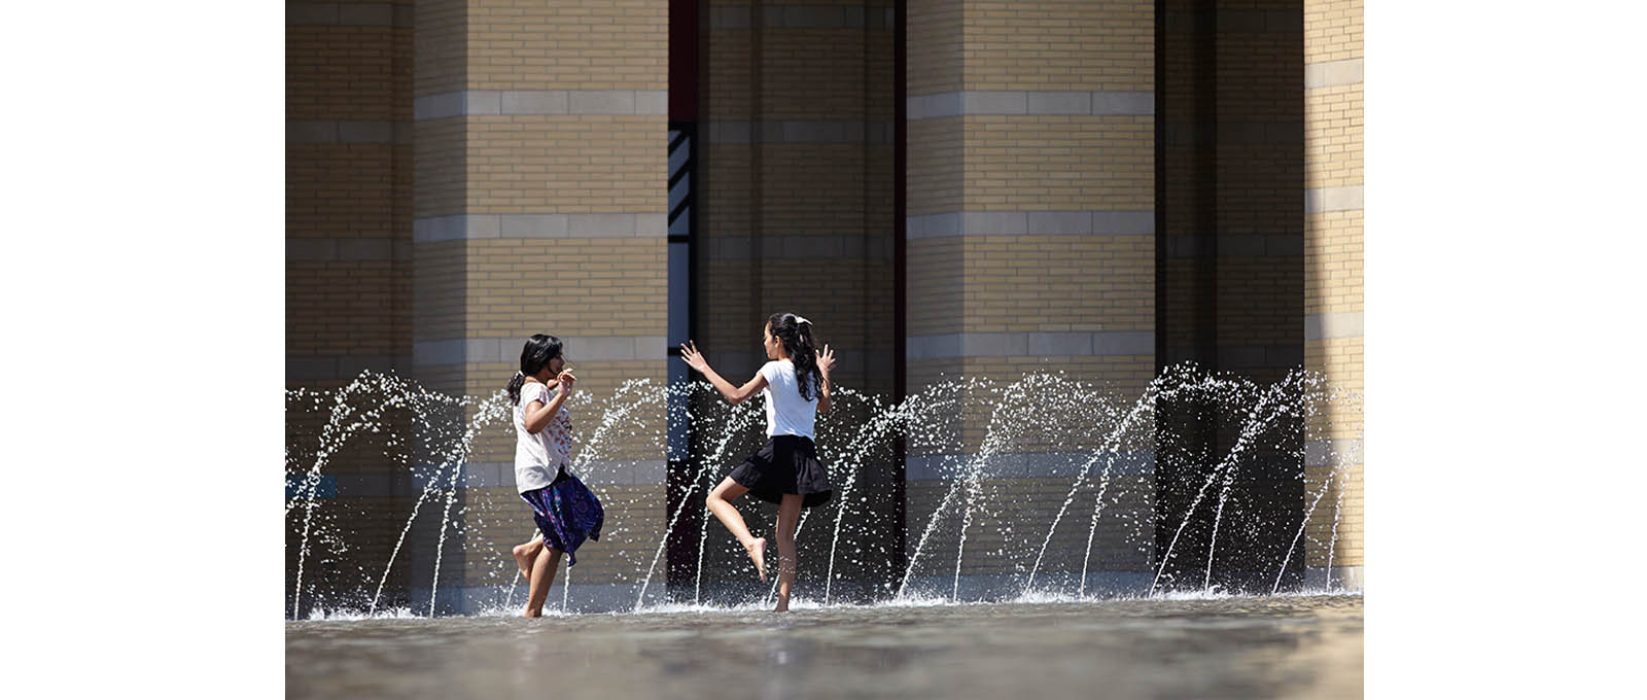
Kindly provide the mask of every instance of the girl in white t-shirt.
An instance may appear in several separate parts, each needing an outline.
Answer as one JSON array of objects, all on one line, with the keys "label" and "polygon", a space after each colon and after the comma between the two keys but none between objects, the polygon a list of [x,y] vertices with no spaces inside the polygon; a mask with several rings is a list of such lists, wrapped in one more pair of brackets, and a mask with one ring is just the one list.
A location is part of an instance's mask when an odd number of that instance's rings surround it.
[{"label": "girl in white t-shirt", "polygon": [[779,506],[776,536],[780,559],[776,612],[787,611],[797,568],[797,552],[794,537],[801,510],[827,503],[832,493],[826,470],[816,457],[814,422],[816,413],[829,410],[834,355],[826,344],[820,352],[814,344],[811,322],[792,313],[772,314],[764,328],[763,344],[768,361],[743,387],[736,387],[714,371],[690,341],[682,347],[682,357],[693,369],[703,373],[728,402],[737,404],[760,392],[765,398],[768,442],[728,475],[707,497],[707,507],[740,542],[753,561],[761,581],[766,581],[765,557],[766,539],[752,536],[738,510],[729,502],[747,493]]},{"label": "girl in white t-shirt", "polygon": [[520,358],[520,370],[506,388],[514,405],[513,422],[517,434],[515,477],[519,494],[530,505],[538,531],[528,543],[512,548],[518,567],[530,584],[524,617],[539,617],[563,553],[569,556],[569,566],[577,564],[576,550],[587,539],[598,539],[604,512],[597,498],[580,480],[566,471],[573,444],[570,413],[565,404],[573,390],[577,378],[566,368],[562,343],[553,336],[537,334],[526,342]]}]

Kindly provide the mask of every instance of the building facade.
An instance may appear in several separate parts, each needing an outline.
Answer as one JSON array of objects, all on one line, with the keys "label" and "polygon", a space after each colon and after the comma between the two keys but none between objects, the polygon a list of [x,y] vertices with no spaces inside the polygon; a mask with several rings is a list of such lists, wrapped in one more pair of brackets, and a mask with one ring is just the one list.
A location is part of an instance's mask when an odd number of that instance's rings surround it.
[{"label": "building facade", "polygon": [[[1302,365],[1357,393],[1362,386],[1361,7],[1360,0],[540,0],[423,0],[400,2],[287,2],[287,387],[346,387],[362,370],[391,371],[449,395],[490,395],[511,377],[523,338],[544,331],[564,338],[584,389],[602,395],[637,377],[662,385],[687,379],[670,347],[693,337],[725,376],[742,380],[758,367],[761,322],[775,310],[802,312],[842,354],[838,384],[895,401],[948,378],[1058,371],[1135,396],[1165,367],[1184,361],[1269,382]],[[679,531],[698,531],[702,493],[686,488],[699,466],[666,454],[668,419],[661,404],[628,417],[638,428],[602,453],[615,465],[598,471],[612,520],[629,524],[576,570],[572,584],[616,601],[634,595],[634,565],[665,551],[659,593],[701,581],[694,541],[664,531],[673,511],[684,514]],[[443,540],[438,569],[430,547],[412,547],[384,575],[398,595],[415,602],[439,585],[438,610],[470,610],[510,581],[489,567],[497,549],[522,538],[512,480],[512,434],[480,434],[464,470],[453,534],[413,522],[411,541]],[[1339,533],[1334,554],[1307,548],[1299,577],[1359,586],[1362,563],[1359,420],[1338,417],[1299,465],[1279,462],[1263,472],[1286,509],[1325,488],[1342,511],[1314,510],[1308,526],[1315,540]],[[392,547],[421,491],[416,471],[384,459],[381,441],[359,440],[328,466],[328,505],[348,514],[365,551]],[[910,448],[867,471],[878,496],[866,505],[903,551],[943,494],[934,455]],[[1031,495],[1011,518],[1045,520],[1069,483],[1043,456],[1059,451],[1053,439],[1019,445],[1010,489]],[[1146,455],[1124,473],[1137,511],[1175,518],[1196,475],[1155,469]],[[1150,547],[1100,541],[1113,575],[1143,577],[1158,564],[1159,537]],[[847,579],[881,582],[900,567],[896,560],[851,571]],[[984,582],[1011,572],[982,557],[963,572]],[[1054,540],[1048,560],[1071,562],[1086,542]],[[987,417],[961,416],[960,432],[981,439]],[[294,419],[294,435],[316,427]],[[1230,439],[1214,428],[1209,446]]]}]

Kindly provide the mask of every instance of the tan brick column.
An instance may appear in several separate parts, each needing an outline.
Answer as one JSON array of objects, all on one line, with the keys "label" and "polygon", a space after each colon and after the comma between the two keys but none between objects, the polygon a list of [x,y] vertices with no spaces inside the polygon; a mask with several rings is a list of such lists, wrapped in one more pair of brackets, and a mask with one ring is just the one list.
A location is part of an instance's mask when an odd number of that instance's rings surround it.
[{"label": "tan brick column", "polygon": [[[1347,390],[1359,393],[1363,390],[1363,4],[1361,0],[1305,0],[1306,274],[1306,366]],[[1312,429],[1317,442],[1307,458],[1308,492],[1314,494],[1338,465],[1343,468],[1310,520],[1310,534],[1317,543],[1327,543],[1331,537],[1337,503],[1343,503],[1330,572],[1334,583],[1359,588],[1363,564],[1362,422],[1358,407],[1340,409],[1334,416],[1332,430]],[[1316,586],[1326,582],[1328,549],[1322,545],[1308,549],[1311,580]],[[1323,440],[1329,440],[1338,461],[1329,461]]]},{"label": "tan brick column", "polygon": [[769,314],[788,309],[812,319],[823,339],[842,352],[837,378],[840,385],[881,394],[891,394],[893,313],[888,304],[892,283],[892,3],[885,0],[712,0],[706,4],[702,125],[704,202],[698,241],[699,346],[718,353],[710,358],[742,381],[764,362],[759,345],[761,325]]},{"label": "tan brick column", "polygon": [[[1054,1],[915,0],[908,9],[907,333],[908,389],[912,394],[943,376],[973,375],[1011,381],[1030,371],[1063,371],[1080,378],[1113,383],[1119,392],[1134,397],[1154,374],[1155,223],[1154,202],[1154,3],[1134,0]],[[1054,465],[1067,459],[1053,443],[1019,446],[1021,507],[1005,516],[1026,523],[1049,523],[1072,480]],[[911,544],[943,493],[923,455],[909,456]],[[1085,548],[1087,514],[1077,514],[1079,537],[1061,531],[1046,559],[1054,565],[1079,571]],[[999,557],[968,557],[964,573],[985,581],[1010,579],[1012,563]],[[1107,568],[1142,567],[1142,555],[1118,542],[1101,543]],[[968,535],[968,547],[982,552],[998,545],[993,528],[982,527]],[[988,417],[966,420],[967,443],[976,449]],[[1141,455],[1129,478],[1147,478],[1147,459]],[[954,552],[954,538],[936,547]]]},{"label": "tan brick column", "polygon": [[[887,0],[711,0],[705,5],[702,98],[699,127],[703,151],[696,258],[697,341],[719,372],[736,382],[746,381],[765,360],[760,345],[762,323],[772,312],[791,311],[812,319],[821,339],[839,352],[836,385],[885,398],[893,394],[895,332],[894,287],[893,1]],[[889,465],[864,467],[853,494],[854,522],[894,523]],[[720,527],[712,522],[703,581],[734,591],[743,584],[741,554]],[[816,582],[820,596],[828,562],[830,537],[800,538],[801,580]],[[832,595],[868,579],[890,576],[840,555]],[[857,402],[842,402],[819,425],[848,432],[868,418]],[[706,466],[717,479],[734,462]],[[835,472],[837,486],[845,483],[846,473]],[[771,512],[748,507],[769,520]],[[812,518],[834,517],[830,510]]]},{"label": "tan brick column", "polygon": [[411,2],[312,3],[287,3],[287,385],[327,386],[351,379],[364,369],[386,370],[410,367],[410,306],[411,106]]},{"label": "tan brick column", "polygon": [[[421,380],[446,392],[488,395],[502,388],[517,369],[520,346],[534,332],[560,336],[587,392],[606,397],[627,378],[647,378],[664,385],[666,304],[666,176],[668,8],[666,0],[553,0],[535,3],[419,1],[415,113],[416,154],[414,371]],[[629,419],[640,423],[636,437],[604,446],[602,460],[585,473],[606,499],[608,523],[618,524],[603,542],[591,543],[573,576],[573,596],[586,602],[632,600],[631,583],[618,578],[655,549],[661,535],[664,509],[663,412],[660,408]],[[514,493],[512,429],[500,425],[479,437],[471,460],[462,541],[455,547],[449,534],[439,584],[443,606],[466,610],[489,603],[514,576],[507,548],[532,533],[531,519]],[[588,409],[573,416],[580,440],[587,440],[601,416]]]},{"label": "tan brick column", "polygon": [[[408,372],[411,364],[412,2],[286,2],[286,381],[289,388],[329,389],[344,386],[364,370]],[[409,504],[395,495],[408,478],[404,469],[385,458],[385,434],[358,436],[330,460],[318,493],[327,500],[322,509],[350,521],[352,550],[331,555],[325,564],[312,557],[305,563],[304,587],[318,584],[321,595],[354,582],[333,574],[361,568],[380,572],[384,562],[375,556],[392,548]],[[312,445],[319,435],[324,414],[299,412],[287,415],[288,444]],[[301,518],[289,518],[287,576],[294,574],[301,541]],[[398,561],[394,580],[403,588],[407,565]]]}]

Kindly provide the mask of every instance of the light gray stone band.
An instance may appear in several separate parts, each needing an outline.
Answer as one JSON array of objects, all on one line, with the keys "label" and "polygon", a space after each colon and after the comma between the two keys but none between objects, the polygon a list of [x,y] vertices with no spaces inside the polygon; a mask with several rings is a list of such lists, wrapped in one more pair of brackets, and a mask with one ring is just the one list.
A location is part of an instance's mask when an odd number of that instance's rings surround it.
[{"label": "light gray stone band", "polygon": [[484,239],[665,237],[667,227],[667,215],[663,213],[600,213],[596,214],[465,214],[415,219],[413,223],[413,240],[418,243]]},{"label": "light gray stone band", "polygon": [[1364,207],[1364,190],[1362,186],[1305,189],[1305,209],[1308,214],[1344,211],[1361,211]]},{"label": "light gray stone band", "polygon": [[[764,28],[795,29],[830,29],[863,28],[882,30],[894,27],[895,11],[889,7],[881,11],[871,11],[862,6],[820,5],[765,6],[760,14],[759,24]],[[709,27],[713,30],[751,30],[756,24],[753,8],[748,6],[712,6],[709,12]]]},{"label": "light gray stone band", "polygon": [[[416,340],[413,345],[413,361],[415,366],[454,365],[484,363],[514,364],[518,362],[525,336],[511,336],[430,340]],[[568,356],[573,362],[601,361],[650,360],[663,361],[666,357],[665,336],[629,336],[575,337],[561,336]]]},{"label": "light gray stone band", "polygon": [[924,360],[965,357],[1061,357],[1084,356],[1152,356],[1155,350],[1155,337],[1153,331],[1098,331],[1091,332],[982,332],[929,335],[912,335],[907,338],[906,355],[907,360]]},{"label": "light gray stone band", "polygon": [[376,3],[340,3],[286,2],[286,26],[406,27],[412,27],[415,14],[414,6],[408,4]]},{"label": "light gray stone band", "polygon": [[[1304,20],[1301,12],[1294,10],[1273,10],[1222,8],[1217,10],[1215,19],[1217,32],[1249,34],[1258,33],[1301,33],[1304,29]],[[1192,11],[1169,11],[1164,14],[1165,30],[1173,33],[1193,31],[1202,13]]]},{"label": "light gray stone band", "polygon": [[1217,13],[1217,30],[1222,33],[1300,33],[1304,31],[1304,18],[1299,11],[1225,8],[1218,8]]},{"label": "light gray stone band", "polygon": [[1309,441],[1305,443],[1305,467],[1331,467],[1361,465],[1364,461],[1362,450],[1363,444],[1360,439],[1339,439],[1331,440]]},{"label": "light gray stone band", "polygon": [[1305,123],[1301,120],[1231,120],[1222,120],[1214,127],[1181,120],[1169,120],[1162,127],[1166,145],[1175,147],[1216,144],[1220,146],[1243,145],[1302,145],[1305,141]]},{"label": "light gray stone band", "polygon": [[[1005,453],[993,455],[982,464],[984,478],[1075,478],[1083,465],[1093,458],[1093,454],[1085,452],[1032,452],[1028,453]],[[953,480],[974,456],[953,454],[927,454],[906,456],[906,481]],[[1109,462],[1111,476],[1146,476],[1154,473],[1155,457],[1153,452],[1141,451],[1137,452],[1122,452],[1101,456],[1089,469],[1089,475],[1097,476]]]},{"label": "light gray stone band", "polygon": [[[318,493],[319,498],[380,498],[413,496],[427,488],[443,490],[451,483],[451,465],[420,464],[417,469],[399,473],[347,473],[323,475]],[[597,460],[569,470],[588,485],[665,485],[667,476],[667,465],[664,459],[645,460]],[[470,488],[516,488],[513,462],[469,462],[462,465],[460,485]],[[288,491],[303,480],[288,478]],[[427,478],[434,478],[437,483],[427,483]]]},{"label": "light gray stone band", "polygon": [[713,120],[707,123],[706,135],[708,145],[735,144],[795,144],[818,145],[853,144],[889,145],[893,142],[894,125],[888,122],[868,122],[861,120],[779,120],[773,121]]},{"label": "light gray stone band", "polygon": [[907,119],[911,121],[946,117],[1012,115],[1037,116],[1066,115],[1093,116],[1152,116],[1155,112],[1155,95],[1148,91],[961,91],[907,97]]},{"label": "light gray stone band", "polygon": [[286,238],[285,254],[287,262],[373,262],[411,259],[410,240],[376,237],[339,239],[331,238]]},{"label": "light gray stone band", "polygon": [[324,380],[352,380],[367,370],[385,373],[393,371],[405,375],[412,366],[411,358],[403,355],[290,355],[286,356],[286,382],[297,382]]},{"label": "light gray stone band", "polygon": [[289,120],[286,124],[286,144],[385,144],[404,145],[412,143],[411,125],[407,122],[358,120]]},{"label": "light gray stone band", "polygon": [[[399,473],[357,473],[323,474],[317,495],[320,498],[380,498],[403,497],[416,493],[419,487],[415,486],[409,472]],[[301,484],[303,478],[289,479],[288,493],[292,492],[294,484]]]},{"label": "light gray stone band", "polygon": [[[1215,361],[1221,369],[1236,370],[1266,370],[1301,368],[1304,362],[1304,349],[1301,343],[1258,344],[1239,346],[1221,346],[1217,348]],[[1196,362],[1204,361],[1192,347],[1180,344],[1167,350],[1166,363],[1170,365],[1185,361]]]},{"label": "light gray stone band", "polygon": [[667,90],[542,90],[520,91],[467,90],[417,97],[414,101],[414,119],[419,121],[464,116],[535,115],[633,115],[668,116]]},{"label": "light gray stone band", "polygon": [[[662,485],[666,482],[667,464],[663,459],[646,460],[594,460],[583,466],[567,470],[588,485]],[[516,486],[513,462],[469,462],[464,465],[464,484],[472,488],[512,488]],[[436,473],[428,470],[420,470],[429,473]]]},{"label": "light gray stone band", "polygon": [[1364,58],[1305,64],[1305,89],[1327,88],[1362,84],[1364,77]]},{"label": "light gray stone band", "polygon": [[[1006,478],[1075,477],[1080,469],[1094,455],[1086,452],[1037,452],[1033,453],[1006,453],[991,457],[983,466],[985,478]],[[1354,466],[1362,464],[1360,440],[1307,441],[1304,458],[1306,467]],[[953,479],[973,455],[943,454],[906,456],[906,481]],[[1155,456],[1152,451],[1116,452],[1110,471],[1111,476],[1140,476],[1154,474]],[[1089,475],[1097,476],[1111,457],[1106,454],[1089,468]]]},{"label": "light gray stone band", "polygon": [[911,216],[906,219],[906,240],[952,236],[1013,235],[1153,235],[1155,231],[1155,212],[1151,210],[1133,211],[1093,210],[1089,211],[1029,211],[954,212]]},{"label": "light gray stone band", "polygon": [[[895,371],[891,348],[872,348],[864,351],[852,350],[842,351],[837,354],[836,368],[834,372],[837,377],[889,376]],[[717,371],[739,385],[753,377],[757,370],[768,361],[764,354],[742,350],[716,350],[700,346]],[[702,381],[701,377],[692,375],[692,381]],[[670,362],[682,362],[671,357]]]},{"label": "light gray stone band", "polygon": [[1364,590],[1364,566],[1333,566],[1330,570],[1324,567],[1306,567],[1304,584],[1305,590],[1319,590],[1330,589],[1357,592]]},{"label": "light gray stone band", "polygon": [[1345,312],[1312,314],[1305,316],[1305,340],[1316,340],[1349,338],[1363,338],[1363,312],[1356,312]]},{"label": "light gray stone band", "polygon": [[1282,343],[1270,345],[1221,346],[1217,347],[1217,361],[1221,369],[1268,369],[1301,367],[1304,362],[1304,350],[1301,344]]},{"label": "light gray stone band", "polygon": [[869,236],[858,234],[824,235],[710,236],[700,240],[699,245],[707,246],[707,259],[717,261],[788,260],[869,260],[891,261],[894,242],[886,235]]},{"label": "light gray stone band", "polygon": [[1173,259],[1202,258],[1214,253],[1221,258],[1295,257],[1304,255],[1304,236],[1300,234],[1222,234],[1212,237],[1183,234],[1166,236],[1167,256]]}]

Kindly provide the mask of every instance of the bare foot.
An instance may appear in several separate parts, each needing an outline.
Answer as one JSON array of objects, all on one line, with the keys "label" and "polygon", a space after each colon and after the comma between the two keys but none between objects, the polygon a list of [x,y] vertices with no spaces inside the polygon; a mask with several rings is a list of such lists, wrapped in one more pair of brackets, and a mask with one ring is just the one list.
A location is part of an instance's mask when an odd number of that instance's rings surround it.
[{"label": "bare foot", "polygon": [[751,544],[745,546],[746,551],[753,561],[757,569],[760,581],[766,582],[767,578],[764,560],[764,553],[766,546],[766,540],[763,536],[762,538],[755,538]]},{"label": "bare foot", "polygon": [[779,601],[773,612],[789,612],[788,602],[786,601]]}]

